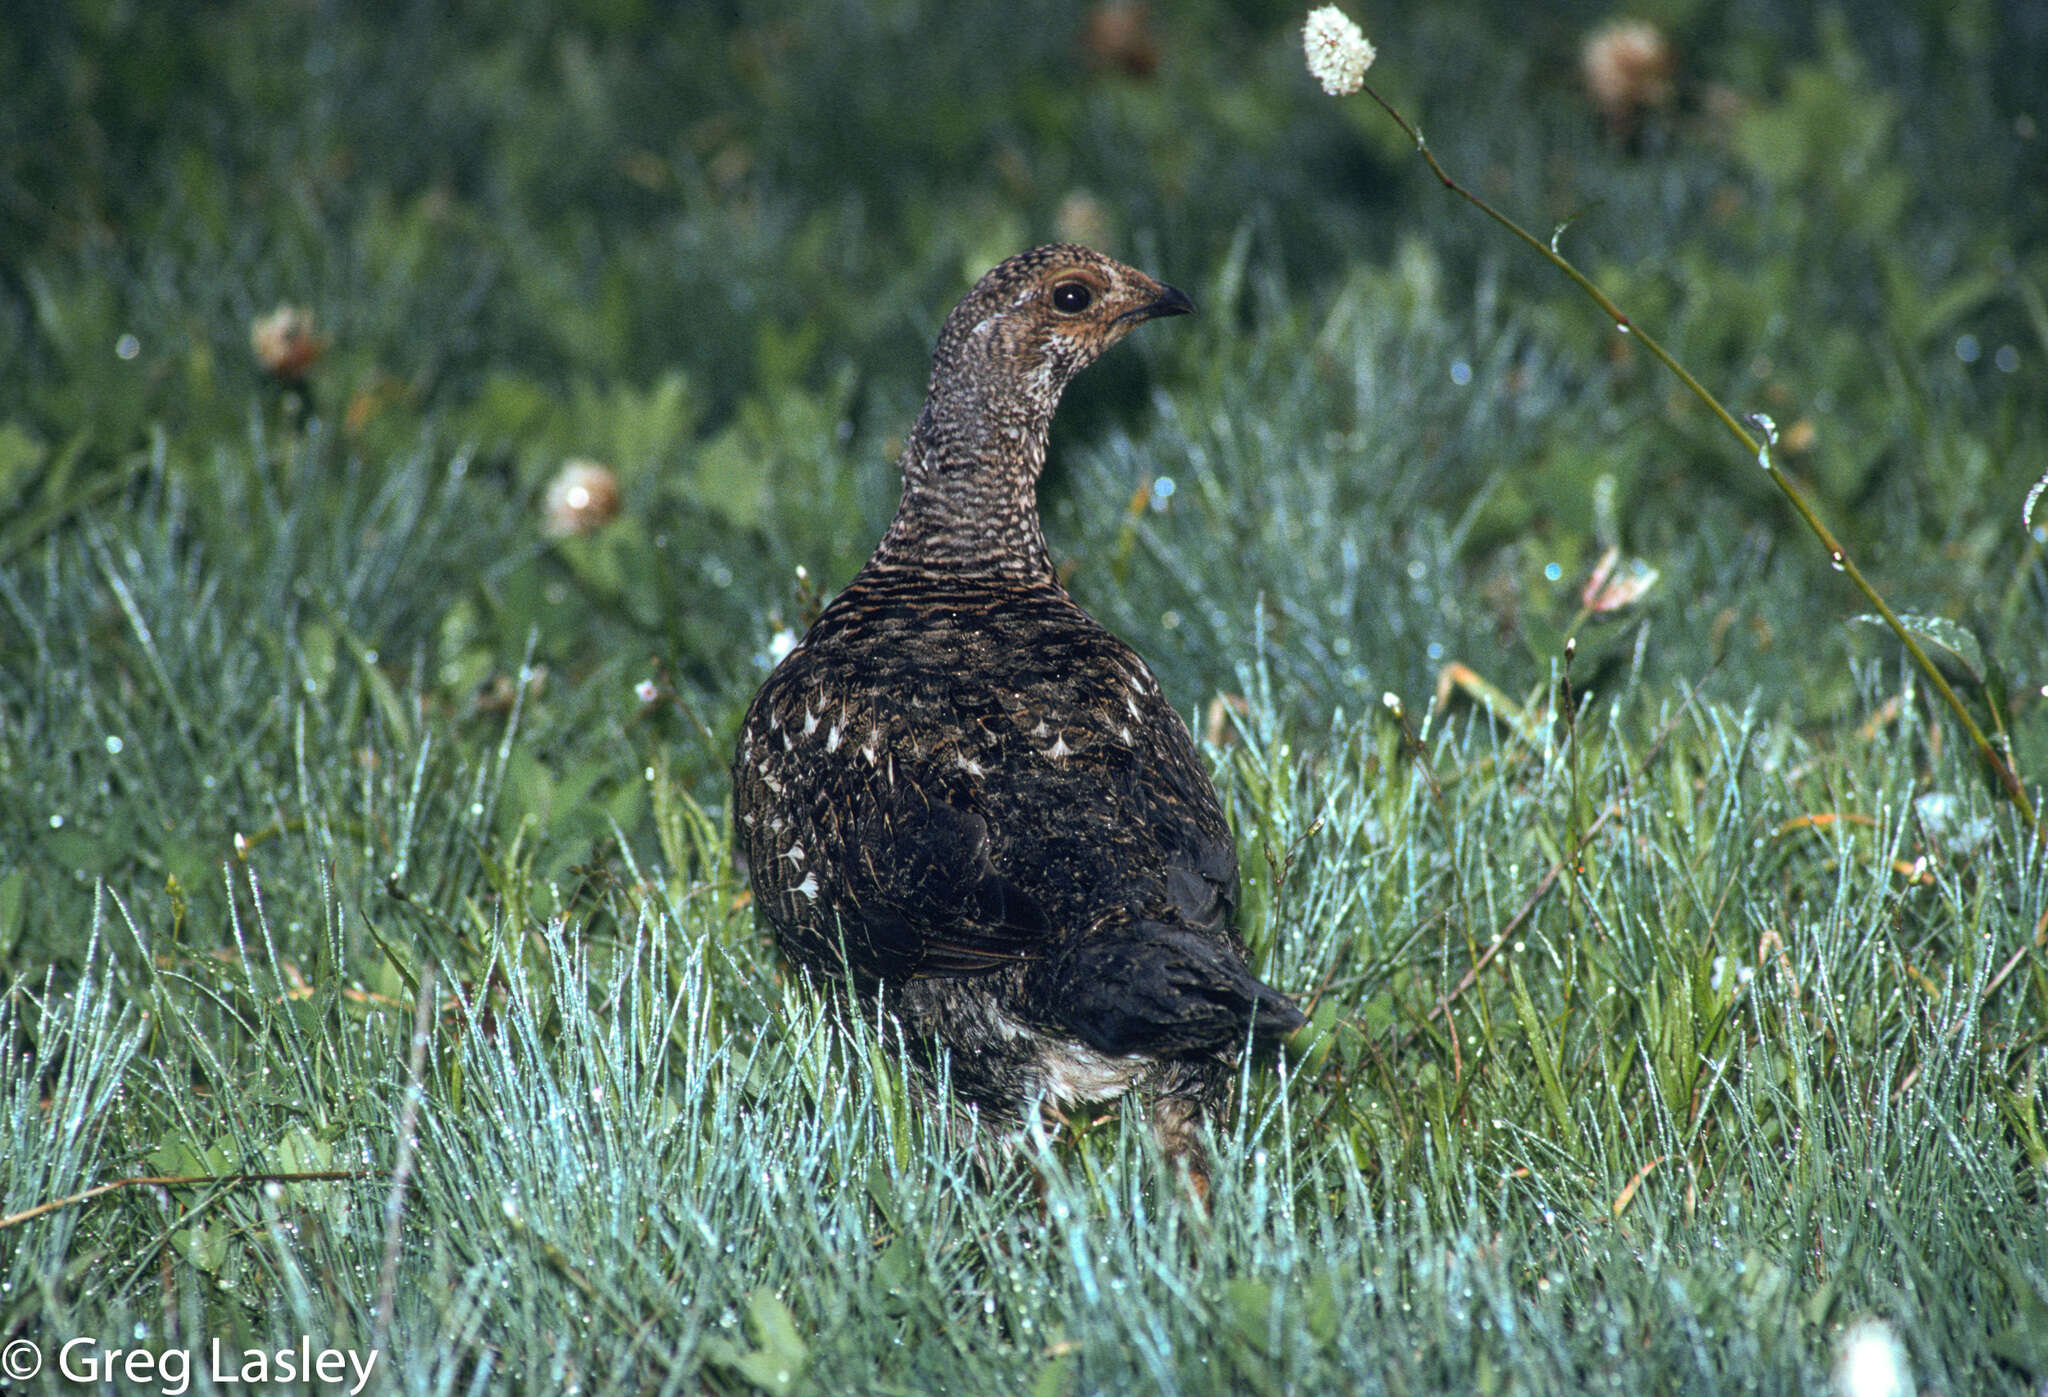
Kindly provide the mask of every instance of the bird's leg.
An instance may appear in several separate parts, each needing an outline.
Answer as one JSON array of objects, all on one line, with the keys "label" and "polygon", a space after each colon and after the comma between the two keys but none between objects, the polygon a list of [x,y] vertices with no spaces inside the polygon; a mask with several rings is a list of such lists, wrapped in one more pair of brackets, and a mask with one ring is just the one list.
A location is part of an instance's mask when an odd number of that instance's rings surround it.
[{"label": "bird's leg", "polygon": [[1208,1159],[1198,1132],[1203,1113],[1200,1101],[1186,1096],[1160,1095],[1150,1105],[1150,1119],[1154,1135],[1169,1167],[1177,1174],[1184,1168],[1185,1185],[1194,1203],[1205,1208],[1210,1186]]}]

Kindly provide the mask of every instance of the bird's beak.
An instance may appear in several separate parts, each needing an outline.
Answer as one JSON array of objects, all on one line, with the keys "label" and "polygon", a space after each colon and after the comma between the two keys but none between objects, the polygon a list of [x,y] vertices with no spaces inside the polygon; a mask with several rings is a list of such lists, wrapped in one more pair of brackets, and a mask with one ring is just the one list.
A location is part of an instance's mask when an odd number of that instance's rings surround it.
[{"label": "bird's beak", "polygon": [[1160,284],[1155,298],[1123,313],[1118,319],[1134,323],[1159,317],[1193,313],[1195,308],[1191,299],[1179,289],[1168,285]]}]

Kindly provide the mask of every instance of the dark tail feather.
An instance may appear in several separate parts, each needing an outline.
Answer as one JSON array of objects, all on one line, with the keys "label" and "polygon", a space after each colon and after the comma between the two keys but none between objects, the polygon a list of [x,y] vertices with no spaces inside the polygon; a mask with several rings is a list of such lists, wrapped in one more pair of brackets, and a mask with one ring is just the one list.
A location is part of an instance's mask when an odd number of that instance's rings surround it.
[{"label": "dark tail feather", "polygon": [[1254,979],[1251,983],[1255,986],[1258,996],[1254,1006],[1253,1032],[1260,1037],[1282,1037],[1302,1027],[1308,1022],[1307,1017],[1290,997]]},{"label": "dark tail feather", "polygon": [[1141,921],[1111,934],[1090,938],[1047,960],[1030,989],[1044,1015],[1099,1051],[1115,1054],[1229,1050],[1241,1045],[1248,1028],[1261,1036],[1280,1036],[1301,1026],[1306,1018],[1288,997],[1253,977],[1233,948],[1206,935],[1157,922]]}]

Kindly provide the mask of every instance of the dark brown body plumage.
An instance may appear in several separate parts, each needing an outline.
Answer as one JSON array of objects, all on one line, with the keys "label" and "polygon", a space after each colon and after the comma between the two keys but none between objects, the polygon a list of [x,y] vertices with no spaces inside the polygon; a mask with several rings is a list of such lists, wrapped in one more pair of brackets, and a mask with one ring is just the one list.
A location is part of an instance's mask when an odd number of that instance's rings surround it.
[{"label": "dark brown body plumage", "polygon": [[1251,977],[1232,920],[1238,883],[1232,838],[1187,730],[1138,656],[1079,609],[1055,580],[1039,528],[1034,496],[1051,415],[1066,381],[1141,320],[1192,309],[1184,295],[1082,247],[1053,246],[1017,256],[986,275],[948,319],[935,354],[930,393],[903,455],[904,501],[874,556],[771,675],[748,711],[733,765],[736,816],[758,908],[795,964],[879,995],[929,1060],[949,1049],[955,1094],[1010,1120],[1036,1098],[1062,1105],[1144,1091],[1163,1145],[1203,1174],[1194,1125],[1219,1103],[1248,1031],[1284,1032],[1302,1021],[1291,1001]]}]

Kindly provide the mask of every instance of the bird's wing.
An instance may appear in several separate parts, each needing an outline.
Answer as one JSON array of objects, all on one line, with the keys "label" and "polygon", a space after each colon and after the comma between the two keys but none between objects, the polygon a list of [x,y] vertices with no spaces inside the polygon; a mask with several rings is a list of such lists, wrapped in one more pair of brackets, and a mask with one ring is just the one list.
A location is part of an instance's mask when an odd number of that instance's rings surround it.
[{"label": "bird's wing", "polygon": [[897,803],[870,816],[860,827],[857,859],[840,912],[855,972],[890,979],[939,974],[972,974],[992,971],[1042,953],[1050,933],[1045,913],[1032,897],[991,863],[988,825],[981,815],[942,800]]},{"label": "bird's wing", "polygon": [[1238,890],[1235,853],[1228,836],[1199,839],[1193,846],[1168,859],[1163,878],[1167,916],[1183,925],[1204,929],[1220,929],[1234,922]]}]

